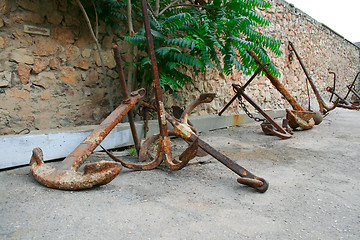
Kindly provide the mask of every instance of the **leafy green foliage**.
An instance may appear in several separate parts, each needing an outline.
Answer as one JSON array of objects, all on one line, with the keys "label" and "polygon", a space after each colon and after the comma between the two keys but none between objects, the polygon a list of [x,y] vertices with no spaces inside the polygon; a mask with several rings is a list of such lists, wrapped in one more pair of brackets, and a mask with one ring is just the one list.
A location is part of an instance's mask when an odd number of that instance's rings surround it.
[{"label": "leafy green foliage", "polygon": [[126,8],[126,1],[106,0],[97,0],[96,2],[95,0],[95,5],[98,16],[99,19],[104,21],[105,23],[109,24],[113,27],[120,29],[121,29],[121,27],[118,23],[119,21],[124,20],[126,19],[126,15],[123,13],[123,9]]},{"label": "leafy green foliage", "polygon": [[135,147],[131,147],[125,150],[127,152],[132,156],[137,156],[137,152]]},{"label": "leafy green foliage", "polygon": [[[161,84],[164,89],[174,92],[191,82],[193,73],[203,72],[208,68],[216,68],[226,74],[232,74],[235,69],[245,73],[250,74],[258,68],[248,52],[251,50],[256,53],[261,61],[270,63],[268,68],[274,75],[279,76],[279,72],[271,62],[266,51],[271,51],[277,55],[281,54],[279,41],[256,30],[256,29],[268,26],[269,22],[257,13],[257,9],[269,8],[270,4],[263,0],[211,0],[208,4],[198,5],[179,4],[169,8],[157,17],[150,10],[149,13],[156,56],[159,67]],[[131,43],[137,44],[140,49],[146,50],[146,40],[144,36],[144,29],[140,29],[134,36],[126,36],[125,40]],[[144,72],[145,78],[150,82],[152,77],[146,73],[150,68],[148,57],[144,57],[138,66],[140,71]],[[160,3],[164,8],[173,2],[169,0],[164,0]],[[154,1],[150,1],[150,6],[154,6]]]}]

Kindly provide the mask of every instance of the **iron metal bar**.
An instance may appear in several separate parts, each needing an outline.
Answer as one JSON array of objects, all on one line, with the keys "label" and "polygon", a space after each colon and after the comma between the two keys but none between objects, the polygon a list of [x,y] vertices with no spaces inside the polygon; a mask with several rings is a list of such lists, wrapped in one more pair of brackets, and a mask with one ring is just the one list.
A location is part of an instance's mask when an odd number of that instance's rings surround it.
[{"label": "iron metal bar", "polygon": [[[333,85],[332,89],[334,90],[332,91],[335,91],[336,85],[336,73],[331,71],[329,71],[329,73],[334,75]],[[330,97],[329,102],[332,102],[332,100],[334,93],[332,93]]]},{"label": "iron metal bar", "polygon": [[347,86],[352,93],[359,99],[360,99],[360,96],[358,92],[349,86]]},{"label": "iron metal bar", "polygon": [[91,153],[94,151],[110,132],[121,120],[128,112],[129,110],[133,108],[136,103],[141,100],[144,95],[139,95],[140,91],[146,92],[144,89],[139,89],[139,90],[132,92],[129,101],[124,102],[120,105],[99,125],[81,144],[60,163],[58,169],[68,169],[77,170]]},{"label": "iron metal bar", "polygon": [[337,97],[339,101],[340,99],[341,101],[341,102],[345,104],[350,106],[351,104],[350,102],[343,98],[330,87],[327,87],[327,91],[331,93]]},{"label": "iron metal bar", "polygon": [[283,134],[283,138],[289,138],[292,136],[288,132],[274,121],[266,112],[262,110],[260,106],[259,106],[246,94],[245,93],[243,88],[238,85],[234,84],[232,84],[233,88],[236,89],[236,96],[240,97],[240,95],[246,99],[260,114],[276,128],[279,132]]},{"label": "iron metal bar", "polygon": [[260,192],[265,192],[268,188],[268,182],[264,179],[256,176],[244,168],[233,161],[225,155],[221,153],[202,140],[200,139],[195,135],[191,135],[190,140],[194,141],[198,140],[198,143],[201,148],[206,152],[212,156],[227,167],[228,168],[241,177],[238,181],[239,182],[255,188],[256,189]]},{"label": "iron metal bar", "polygon": [[151,30],[146,0],[141,0],[141,6],[143,17],[145,29],[145,36],[146,36],[148,52],[151,65],[152,75],[155,91],[155,96],[157,112],[158,121],[160,130],[160,134],[162,138],[168,138],[167,127],[167,122],[164,113],[163,115],[164,108],[162,94],[162,90],[160,85],[159,74],[155,54],[153,40],[151,33]]},{"label": "iron metal bar", "polygon": [[[306,109],[301,106],[289,92],[284,86],[285,85],[281,84],[279,80],[266,68],[264,68],[264,72],[265,72],[267,77],[275,88],[283,95],[283,97],[287,100],[294,110],[299,111],[306,111]],[[260,66],[263,64],[253,51],[249,50],[251,51],[248,51],[249,55],[254,59],[256,64]]]},{"label": "iron metal bar", "polygon": [[[268,65],[270,64],[268,63],[264,63],[266,64],[262,64],[251,77],[244,85],[243,87],[242,85],[242,89],[245,90],[245,89],[255,78],[260,72],[261,71]],[[220,117],[224,111],[233,103],[238,96],[236,94],[226,105],[218,114]]]},{"label": "iron metal bar", "polygon": [[350,92],[350,89],[352,89],[356,81],[356,80],[358,77],[360,73],[359,71],[356,76],[355,77],[355,78],[350,86],[350,87],[345,97],[343,98],[346,99],[347,98]]},{"label": "iron metal bar", "polygon": [[[125,79],[122,65],[121,61],[120,52],[117,45],[114,45],[113,48],[114,56],[116,64],[116,66],[119,76],[120,83],[122,88],[123,100],[125,100],[129,99],[129,95]],[[139,155],[140,147],[140,143],[137,132],[134,119],[134,113],[133,109],[130,109],[128,113],[128,118],[133,139],[135,148],[137,152],[138,156]]]},{"label": "iron metal bar", "polygon": [[335,108],[337,106],[330,107],[326,106],[326,105],[320,94],[311,78],[306,69],[301,59],[291,41],[289,41],[289,44],[294,52],[309,82],[312,88],[317,100],[319,105],[319,109],[320,113],[324,115],[327,112]]},{"label": "iron metal bar", "polygon": [[[316,124],[313,118],[315,115],[315,113],[308,111],[300,105],[279,80],[266,68],[264,68],[264,72],[266,73],[266,77],[269,79],[272,84],[282,95],[288,102],[292,106],[293,110],[287,110],[287,119],[290,127],[294,128],[300,127],[303,129],[310,129]],[[257,65],[262,65],[262,63],[255,53],[251,50],[249,50],[248,53],[254,60]]]}]

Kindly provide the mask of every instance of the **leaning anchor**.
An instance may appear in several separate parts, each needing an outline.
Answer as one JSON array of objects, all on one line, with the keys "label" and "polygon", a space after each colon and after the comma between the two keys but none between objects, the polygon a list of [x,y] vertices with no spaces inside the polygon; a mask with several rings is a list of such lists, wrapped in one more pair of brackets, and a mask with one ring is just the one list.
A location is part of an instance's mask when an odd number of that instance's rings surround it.
[{"label": "leaning anchor", "polygon": [[[236,94],[235,95],[218,114],[220,117],[224,111],[238,98],[241,105],[250,118],[252,118],[256,121],[262,121],[261,125],[262,129],[265,134],[271,134],[283,139],[287,139],[292,137],[292,131],[288,130],[287,126],[287,122],[285,119],[283,122],[283,127],[279,125],[264,111],[244,92],[246,88],[254,79],[260,72],[262,70],[268,65],[268,63],[260,66],[250,79],[242,86],[236,84],[232,84],[233,89]],[[241,99],[244,98],[266,119],[261,119],[253,117],[247,109],[245,105]]]},{"label": "leaning anchor", "polygon": [[[141,0],[142,10],[145,26],[145,33],[147,41],[149,56],[151,63],[153,79],[155,90],[155,102],[146,105],[150,108],[156,110],[158,118],[160,133],[154,135],[146,140],[141,147],[139,154],[139,160],[143,161],[146,156],[150,156],[151,162],[143,164],[133,164],[127,163],[117,158],[108,151],[104,149],[112,159],[119,162],[125,167],[136,170],[150,170],[155,168],[164,162],[167,167],[172,170],[179,170],[186,166],[197,154],[200,149],[211,155],[234,172],[239,175],[238,182],[247,185],[256,189],[260,192],[265,192],[268,188],[268,182],[264,179],[256,176],[227,157],[213,148],[198,137],[196,129],[192,126],[188,124],[188,116],[195,107],[203,103],[210,103],[216,95],[211,93],[203,94],[186,108],[179,119],[174,118],[165,111],[162,99],[162,95],[158,72],[151,32],[148,13],[145,0]],[[172,154],[169,136],[174,135],[183,139],[191,145],[180,155],[179,160],[173,159]],[[149,149],[150,145],[157,140],[159,141],[157,152],[155,157],[151,156]],[[167,120],[172,124],[173,130],[167,132]]]},{"label": "leaning anchor", "polygon": [[319,105],[319,113],[316,113],[315,117],[314,115],[315,124],[317,124],[317,125],[321,123],[323,119],[323,117],[327,115],[329,111],[330,111],[336,108],[337,104],[336,102],[332,107],[328,106],[322,98],[314,83],[311,78],[306,69],[304,64],[303,63],[294,46],[290,40],[289,42],[289,47],[291,48],[290,50],[294,51],[295,54],[306,76],[308,82],[309,82],[312,89],[315,95]]},{"label": "leaning anchor", "polygon": [[356,110],[360,109],[360,105],[353,102],[348,101],[347,98],[351,91],[360,101],[360,94],[354,90],[354,85],[360,73],[359,71],[351,84],[346,86],[348,89],[348,91],[344,98],[342,98],[339,94],[335,92],[336,82],[336,74],[333,72],[328,72],[334,75],[333,86],[334,87],[327,87],[327,89],[326,90],[331,93],[331,96],[329,101],[331,102],[334,95],[338,98],[333,102],[339,107],[340,107],[348,109]]},{"label": "leaning anchor", "polygon": [[78,190],[106,184],[113,180],[118,175],[122,168],[120,164],[107,161],[103,161],[85,166],[84,172],[79,172],[77,171],[80,167],[111,131],[129,111],[133,108],[135,104],[141,100],[145,92],[144,88],[137,91],[133,91],[128,99],[124,99],[120,106],[113,111],[81,144],[60,163],[54,167],[44,164],[42,150],[39,148],[35,148],[30,161],[31,171],[36,180],[47,187],[66,190]]},{"label": "leaning anchor", "polygon": [[[178,170],[184,167],[202,150],[211,155],[240,176],[237,180],[240,183],[247,185],[256,189],[260,192],[265,192],[268,188],[268,184],[266,180],[256,176],[237,164],[233,161],[213,148],[198,137],[197,131],[193,126],[189,125],[187,119],[192,110],[201,103],[207,103],[212,101],[216,94],[203,94],[187,108],[185,110],[179,119],[174,118],[165,111],[162,99],[162,95],[150,28],[149,17],[147,11],[145,0],[141,0],[142,9],[145,25],[145,30],[150,58],[155,89],[155,101],[153,105],[148,105],[150,108],[155,109],[157,113],[160,132],[145,140],[139,151],[139,160],[145,160],[146,156],[150,154],[149,147],[154,141],[159,140],[156,156],[151,158],[151,162],[147,164],[128,164],[114,157],[110,152],[106,151],[113,159],[120,162],[123,166],[137,170],[149,170],[154,168],[163,162],[172,170]],[[118,175],[122,168],[120,164],[106,161],[96,163],[85,166],[83,173],[77,171],[80,167],[101,142],[120,121],[134,106],[144,95],[145,91],[141,89],[132,93],[129,97],[124,93],[125,98],[120,106],[109,115],[77,148],[57,166],[51,167],[44,163],[41,149],[37,148],[33,150],[33,154],[30,162],[32,174],[38,182],[48,187],[67,190],[78,190],[88,188],[105,184],[111,181]],[[180,155],[179,160],[173,159],[170,144],[170,135],[178,136],[188,142],[191,145]],[[121,74],[119,56],[115,47],[114,50],[115,56],[121,82],[125,81]],[[173,125],[174,129],[168,132],[167,129],[167,120]],[[137,132],[132,129],[133,137],[136,145]],[[134,124],[130,121],[131,126]]]},{"label": "leaning anchor", "polygon": [[[189,143],[189,147],[179,156],[179,160],[175,159],[170,155],[163,159],[161,157],[161,151],[165,149],[167,153],[171,147],[160,142],[156,157],[152,156],[149,149],[151,144],[161,139],[161,134],[156,134],[144,141],[140,151],[140,157],[144,157],[149,156],[151,161],[149,163],[141,164],[135,164],[127,163],[117,158],[110,152],[103,148],[113,160],[121,163],[124,167],[136,170],[150,170],[155,168],[164,162],[167,167],[172,170],[179,170],[186,166],[189,162],[189,161],[195,157],[200,149],[201,149],[212,156],[231,170],[240,176],[237,180],[239,183],[247,185],[256,189],[260,192],[265,192],[268,188],[268,182],[264,179],[256,176],[224,155],[199,138],[193,126],[189,125],[187,120],[189,115],[194,109],[194,108],[203,103],[210,103],[214,98],[216,94],[210,93],[201,94],[201,95],[185,109],[179,120],[173,117],[165,111],[163,112],[166,118],[174,128],[168,132],[168,136],[175,136],[181,138]],[[155,110],[155,106],[148,104],[147,106]]]},{"label": "leaning anchor", "polygon": [[[264,71],[266,76],[270,81],[274,87],[278,90],[289,103],[294,110],[286,109],[286,117],[291,128],[295,129],[299,127],[304,130],[311,129],[315,124],[313,117],[317,114],[311,111],[308,111],[298,103],[295,99],[288,91],[280,81],[265,67],[263,71]],[[250,56],[254,59],[255,63],[260,66],[263,64],[256,55],[253,51],[249,50],[248,52]]]}]

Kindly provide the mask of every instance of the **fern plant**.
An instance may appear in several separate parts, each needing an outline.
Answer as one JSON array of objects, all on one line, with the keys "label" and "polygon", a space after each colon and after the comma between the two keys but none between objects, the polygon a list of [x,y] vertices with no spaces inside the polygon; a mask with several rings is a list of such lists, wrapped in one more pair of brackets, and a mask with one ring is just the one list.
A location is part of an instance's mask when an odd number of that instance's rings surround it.
[{"label": "fern plant", "polygon": [[[257,9],[270,8],[270,3],[263,0],[230,0],[194,1],[193,4],[183,3],[174,4],[175,2],[167,0],[162,0],[160,6],[164,6],[159,15],[155,15],[156,11],[152,11],[155,1],[150,1],[149,13],[156,56],[159,67],[161,84],[164,89],[174,93],[188,83],[192,82],[192,72],[196,73],[203,72],[208,68],[215,68],[227,75],[231,74],[235,69],[250,75],[257,67],[254,61],[248,52],[251,50],[256,53],[261,61],[270,63],[268,69],[275,75],[279,76],[279,72],[271,62],[266,50],[273,52],[277,55],[281,54],[279,41],[254,29],[268,26],[269,22],[257,13]],[[146,40],[144,36],[144,29],[140,29],[134,36],[125,36],[125,40],[138,46],[141,50],[146,50]],[[140,72],[150,68],[150,63],[148,57],[144,57],[138,65]],[[146,80],[151,81],[151,75],[145,73]]]},{"label": "fern plant", "polygon": [[118,29],[121,29],[121,24],[120,26],[119,21],[121,21],[126,20],[126,16],[124,13],[124,9],[126,6],[126,1],[108,0],[96,0],[94,3],[95,5],[98,18],[102,20],[109,25]]}]

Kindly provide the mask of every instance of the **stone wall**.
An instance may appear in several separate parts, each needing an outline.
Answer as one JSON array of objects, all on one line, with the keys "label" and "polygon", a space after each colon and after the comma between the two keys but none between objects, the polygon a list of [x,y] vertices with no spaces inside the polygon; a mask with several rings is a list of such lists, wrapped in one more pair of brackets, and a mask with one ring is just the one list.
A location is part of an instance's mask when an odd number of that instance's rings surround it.
[{"label": "stone wall", "polygon": [[[101,23],[99,29],[99,38],[107,71],[106,81],[104,79],[98,52],[79,7],[64,0],[4,0],[0,5],[0,134],[12,134],[26,128],[30,130],[77,126],[78,125],[99,124],[110,112],[109,100],[106,82],[110,81],[114,105],[120,104],[121,99],[120,88],[114,60],[111,48],[113,43],[117,42],[122,33],[119,33]],[[130,47],[121,41],[120,46],[121,53]],[[28,33],[29,28],[39,34]],[[51,33],[46,35],[47,30]]]},{"label": "stone wall", "polygon": [[[102,46],[107,72],[106,81],[103,76],[98,52],[79,8],[65,0],[4,0],[0,4],[0,135],[16,133],[26,128],[30,130],[56,128],[100,123],[110,111],[107,81],[110,81],[112,101],[116,107],[121,101],[120,87],[111,50],[112,43],[118,43],[126,61],[130,61],[128,52],[129,46],[119,39],[122,33],[102,24],[99,29],[100,35],[99,39]],[[360,49],[302,12],[282,0],[270,0],[272,7],[261,14],[272,22],[269,27],[264,28],[265,33],[282,40],[282,56],[270,56],[282,74],[280,80],[305,107],[307,102],[305,76],[295,56],[289,58],[288,41],[292,41],[324,99],[329,99],[325,87],[332,85],[332,76],[328,75],[329,70],[337,73],[338,81],[338,92],[345,94],[345,85],[352,81],[360,67]],[[166,108],[170,109],[174,104],[184,108],[202,92],[216,92],[218,96],[211,104],[206,104],[196,109],[196,115],[216,114],[233,95],[231,83],[244,83],[250,77],[240,73],[226,76],[210,68],[205,75],[194,77],[196,84],[187,86],[179,94],[183,101],[176,100],[171,96],[165,96]],[[265,77],[258,77],[245,91],[265,109],[282,109],[290,107]],[[228,114],[243,112],[236,102],[227,112]],[[38,35],[27,31],[28,26],[38,28]]]},{"label": "stone wall", "polygon": [[[344,96],[347,90],[346,85],[351,83],[360,69],[360,48],[356,46],[293,6],[282,0],[268,0],[272,4],[271,8],[261,12],[262,16],[271,21],[270,26],[263,28],[264,33],[272,36],[282,41],[281,49],[283,53],[280,57],[271,55],[271,59],[281,73],[279,80],[283,83],[292,95],[305,107],[307,107],[307,102],[306,77],[299,63],[294,54],[291,54],[288,48],[288,41],[292,42],[301,58],[310,76],[315,83],[324,100],[329,100],[329,94],[326,90],[326,86],[332,86],[334,77],[327,72],[332,71],[337,74],[337,92]],[[175,105],[186,105],[202,92],[216,92],[218,96],[212,103],[202,106],[197,113],[198,115],[207,114],[216,114],[230,100],[233,95],[231,87],[231,83],[240,83],[244,84],[250,77],[240,73],[233,74],[232,76],[226,76],[210,69],[204,76],[197,77],[194,86],[190,85],[185,88],[179,95],[184,99],[184,103],[169,99],[168,106]],[[274,88],[270,82],[265,76],[256,78],[249,86],[246,91],[249,96],[265,109],[282,109],[291,107]],[[234,102],[233,106],[225,112],[229,114],[243,112],[238,103]],[[314,102],[315,97],[310,88],[312,103],[311,107],[315,110],[319,108],[316,101]]]}]

